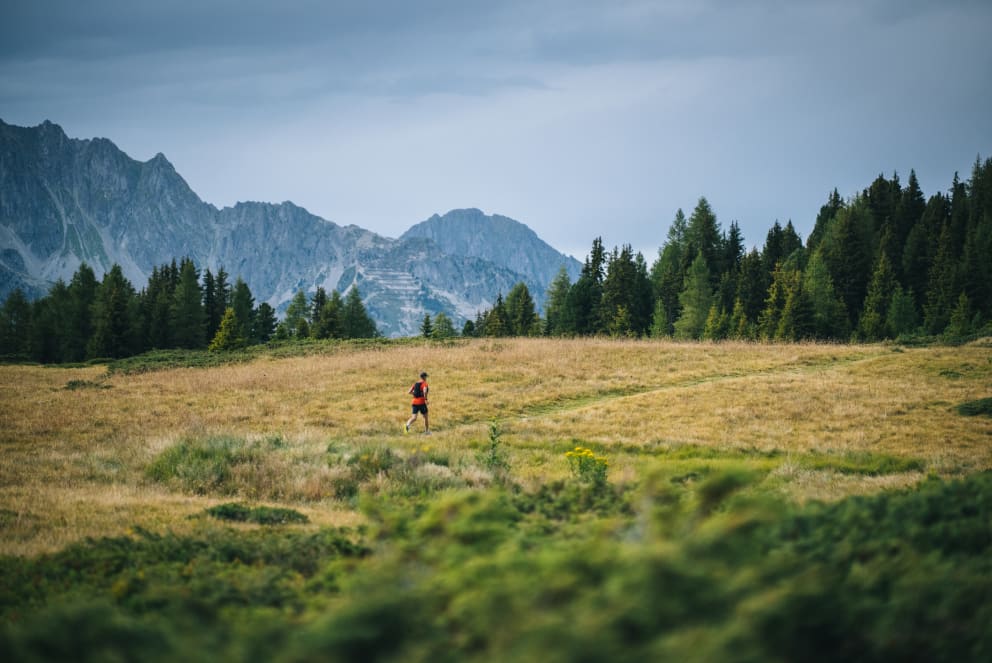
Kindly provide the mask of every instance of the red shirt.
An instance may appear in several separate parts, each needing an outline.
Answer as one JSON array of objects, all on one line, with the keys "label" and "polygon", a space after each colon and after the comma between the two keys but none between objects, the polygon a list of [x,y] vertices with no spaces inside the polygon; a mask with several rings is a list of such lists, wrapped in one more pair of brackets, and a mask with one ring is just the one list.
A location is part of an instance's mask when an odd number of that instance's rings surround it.
[{"label": "red shirt", "polygon": [[[412,405],[419,405],[426,404],[426,400],[428,392],[428,384],[426,380],[421,380],[418,382],[422,384],[422,397],[414,397],[412,401]],[[410,392],[414,392],[412,386]]]}]

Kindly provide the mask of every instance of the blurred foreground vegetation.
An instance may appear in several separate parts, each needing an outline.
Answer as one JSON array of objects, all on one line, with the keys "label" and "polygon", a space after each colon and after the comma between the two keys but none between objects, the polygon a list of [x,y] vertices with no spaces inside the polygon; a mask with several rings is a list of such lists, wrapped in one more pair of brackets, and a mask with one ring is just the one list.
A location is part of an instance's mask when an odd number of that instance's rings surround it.
[{"label": "blurred foreground vegetation", "polygon": [[369,525],[353,529],[301,527],[290,517],[256,519],[256,526],[226,524],[267,511],[230,504],[195,518],[198,525],[184,535],[135,529],[126,536],[89,540],[40,557],[0,557],[0,657],[4,660],[176,660],[547,661],[992,660],[992,472],[950,482],[931,478],[912,490],[796,506],[757,488],[761,475],[742,469],[677,476],[652,471],[639,481],[621,487],[607,480],[588,480],[581,473],[528,490],[504,481],[482,489],[443,490],[408,496],[363,495],[358,499]]}]

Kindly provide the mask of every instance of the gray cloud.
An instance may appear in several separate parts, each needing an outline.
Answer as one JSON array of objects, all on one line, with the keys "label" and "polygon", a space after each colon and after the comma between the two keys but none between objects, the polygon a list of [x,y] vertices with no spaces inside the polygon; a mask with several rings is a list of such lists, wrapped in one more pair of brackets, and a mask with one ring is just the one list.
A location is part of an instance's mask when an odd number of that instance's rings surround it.
[{"label": "gray cloud", "polygon": [[945,188],[954,170],[969,168],[976,152],[990,152],[992,51],[985,33],[992,22],[992,5],[978,0],[841,2],[761,0],[628,1],[560,0],[477,3],[451,0],[354,2],[216,0],[183,6],[142,0],[18,1],[6,4],[0,30],[0,118],[30,125],[49,118],[79,137],[108,136],[139,159],[164,151],[205,200],[228,205],[239,199],[294,200],[322,216],[392,234],[438,210],[470,205],[520,218],[560,248],[582,255],[595,235],[653,252],[677,207],[691,208],[701,194],[709,198],[724,225],[738,218],[750,243],[760,243],[772,221],[792,218],[804,233],[832,187],[849,196],[879,173],[915,168],[928,193]]}]

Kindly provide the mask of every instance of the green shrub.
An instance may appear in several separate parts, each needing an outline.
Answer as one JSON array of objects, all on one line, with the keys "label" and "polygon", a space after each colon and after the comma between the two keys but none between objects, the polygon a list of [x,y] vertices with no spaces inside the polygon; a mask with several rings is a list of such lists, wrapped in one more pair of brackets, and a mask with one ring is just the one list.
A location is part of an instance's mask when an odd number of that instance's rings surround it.
[{"label": "green shrub", "polygon": [[251,522],[266,525],[271,525],[295,523],[306,523],[310,520],[304,515],[295,510],[276,507],[261,506],[252,508],[236,503],[226,503],[205,509],[209,516],[219,519],[240,522]]},{"label": "green shrub", "polygon": [[192,437],[184,439],[169,447],[159,454],[146,470],[146,475],[154,481],[176,484],[181,490],[198,494],[216,493],[229,495],[237,492],[239,488],[232,483],[232,470],[237,466],[261,464],[265,454],[285,447],[283,440],[277,436],[257,441],[253,441],[231,436],[209,436],[204,438]]},{"label": "green shrub", "polygon": [[489,424],[489,439],[487,447],[477,454],[477,459],[481,466],[491,472],[498,478],[504,478],[510,467],[507,453],[501,440],[502,430],[499,420],[493,418]]},{"label": "green shrub", "polygon": [[390,470],[398,461],[397,455],[389,447],[381,446],[364,446],[357,449],[352,456],[348,458],[347,465],[352,469],[353,475],[359,482],[375,477],[380,474],[388,474]]},{"label": "green shrub", "polygon": [[957,406],[958,413],[964,416],[977,416],[981,415],[985,416],[992,417],[992,397],[966,402]]}]

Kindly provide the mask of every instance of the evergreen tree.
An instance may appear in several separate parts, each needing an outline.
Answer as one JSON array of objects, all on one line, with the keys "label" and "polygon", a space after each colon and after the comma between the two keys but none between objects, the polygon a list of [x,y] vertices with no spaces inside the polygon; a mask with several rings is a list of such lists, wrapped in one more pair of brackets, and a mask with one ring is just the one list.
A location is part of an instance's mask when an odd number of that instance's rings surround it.
[{"label": "evergreen tree", "polygon": [[749,321],[746,315],[743,302],[738,298],[734,304],[730,318],[727,324],[727,337],[738,340],[747,340],[753,338],[753,326]]},{"label": "evergreen tree", "polygon": [[316,338],[326,338],[329,336],[319,336],[318,329],[324,330],[327,326],[321,324],[321,317],[328,298],[326,291],[322,286],[318,286],[311,300],[306,316],[310,324],[310,336]]},{"label": "evergreen tree", "polygon": [[883,250],[879,257],[866,298],[864,309],[860,317],[856,335],[862,340],[869,341],[877,341],[885,338],[889,335],[886,324],[891,298],[897,283],[887,255]]},{"label": "evergreen tree", "polygon": [[231,307],[234,311],[235,320],[238,327],[238,336],[245,339],[246,342],[251,342],[252,338],[254,303],[254,299],[248,286],[241,277],[237,277],[233,290],[232,289],[231,303]]},{"label": "evergreen tree", "polygon": [[77,269],[68,287],[70,300],[67,325],[68,333],[65,340],[65,351],[63,355],[63,361],[74,362],[82,361],[86,356],[86,351],[93,333],[93,320],[92,313],[99,284],[92,269],[87,263],[83,262]]},{"label": "evergreen tree", "polygon": [[651,287],[643,257],[639,253],[635,259],[631,245],[626,245],[620,250],[614,249],[609,261],[606,275],[603,285],[601,311],[609,333],[614,336],[638,336],[646,333],[650,324],[651,304]]},{"label": "evergreen tree", "polygon": [[205,306],[205,311],[207,318],[207,324],[208,334],[208,338],[213,338],[227,309],[231,304],[231,287],[228,281],[229,276],[223,267],[220,267],[214,277],[213,296],[210,304]]},{"label": "evergreen tree", "polygon": [[342,312],[342,330],[345,338],[375,338],[378,334],[375,323],[368,314],[362,302],[358,287],[353,285],[346,296]]},{"label": "evergreen tree", "polygon": [[958,293],[962,293],[954,244],[953,224],[950,220],[942,229],[936,253],[928,279],[928,287],[924,309],[924,325],[929,333],[938,334],[948,325],[951,313],[957,302]]},{"label": "evergreen tree", "polygon": [[660,299],[656,299],[649,333],[652,338],[659,338],[669,336],[673,333],[672,328],[668,320],[668,313],[665,308],[665,303]]},{"label": "evergreen tree", "polygon": [[906,282],[906,274],[903,269],[906,258],[905,253],[909,236],[913,229],[920,222],[926,207],[926,203],[916,175],[915,170],[911,170],[907,187],[903,189],[896,205],[892,222],[889,228],[888,245],[883,247],[887,252],[892,262],[892,266],[896,279],[901,283]]},{"label": "evergreen tree", "polygon": [[203,298],[204,326],[205,338],[209,341],[214,337],[219,326],[220,318],[214,318],[213,312],[216,307],[216,281],[211,271],[208,267],[204,272],[203,277]]},{"label": "evergreen tree", "polygon": [[822,250],[816,250],[810,259],[803,277],[803,289],[808,295],[813,312],[812,327],[812,335],[819,339],[846,339],[850,334],[849,317],[843,303],[838,296],[828,269],[822,256]]},{"label": "evergreen tree", "polygon": [[203,294],[199,284],[198,274],[193,262],[187,258],[181,263],[178,283],[173,295],[171,309],[172,331],[172,340],[175,347],[192,349],[206,346],[205,340],[206,320],[202,302]]},{"label": "evergreen tree", "polygon": [[241,334],[241,327],[234,310],[232,307],[228,307],[223,316],[217,332],[207,348],[211,351],[225,351],[243,348],[246,344],[246,339]]},{"label": "evergreen tree", "polygon": [[756,249],[752,250],[742,258],[735,301],[740,301],[747,324],[752,325],[756,323],[763,309],[768,289],[771,284],[770,273],[765,272],[762,256]]},{"label": "evergreen tree", "polygon": [[758,332],[765,340],[789,341],[812,336],[813,321],[812,306],[807,295],[802,294],[802,284],[797,255],[787,260],[780,261],[772,277],[772,284],[768,289],[768,296],[765,301],[765,306],[758,321]]},{"label": "evergreen tree", "polygon": [[463,326],[461,336],[468,338],[474,337],[477,335],[477,331],[475,323],[471,319],[466,320]]},{"label": "evergreen tree", "polygon": [[134,320],[137,300],[133,287],[124,277],[120,265],[114,264],[104,277],[98,289],[93,306],[93,316],[94,331],[87,349],[87,357],[92,358],[100,357],[119,358],[131,355],[134,342]]},{"label": "evergreen tree", "polygon": [[60,279],[50,288],[47,296],[36,301],[32,304],[29,346],[29,354],[36,362],[49,363],[65,361],[68,335],[70,334],[69,323],[69,313],[71,306],[71,298],[65,282]]},{"label": "evergreen tree", "polygon": [[653,308],[651,336],[657,337],[674,333],[674,323],[680,315],[679,295],[683,289],[688,247],[687,233],[688,223],[683,212],[679,208],[669,229],[666,241],[651,268],[650,276],[655,304]]},{"label": "evergreen tree", "polygon": [[783,273],[788,279],[784,285],[785,289],[785,302],[778,320],[774,336],[775,340],[792,341],[808,339],[814,337],[814,312],[812,302],[802,286],[802,276],[799,270],[786,268]]},{"label": "evergreen tree", "polygon": [[722,236],[719,224],[715,215],[705,197],[700,197],[694,210],[689,219],[686,234],[689,254],[685,256],[695,258],[701,251],[703,255],[710,278],[710,292],[716,289],[723,266],[723,255]]},{"label": "evergreen tree", "polygon": [[322,309],[315,318],[315,322],[310,331],[310,336],[317,339],[340,338],[345,338],[346,334],[344,322],[344,302],[338,290],[332,290],[330,297],[325,299]]},{"label": "evergreen tree", "polygon": [[452,320],[443,312],[439,312],[435,317],[433,323],[433,328],[431,337],[435,339],[444,339],[456,336]]},{"label": "evergreen tree", "polygon": [[729,326],[730,317],[723,308],[716,303],[712,303],[710,307],[704,327],[702,338],[706,340],[721,340],[727,338]]},{"label": "evergreen tree", "polygon": [[501,293],[498,293],[496,301],[492,309],[486,312],[483,317],[484,321],[483,327],[484,333],[487,337],[503,337],[511,335],[512,331],[507,309]]},{"label": "evergreen tree", "polygon": [[813,230],[810,235],[807,241],[807,250],[810,255],[819,247],[820,243],[827,231],[828,226],[832,224],[835,218],[844,205],[836,187],[829,196],[826,204],[821,207],[816,219]]},{"label": "evergreen tree", "polygon": [[513,286],[507,296],[505,303],[509,335],[518,336],[527,336],[536,334],[539,330],[539,319],[535,310],[534,302],[525,283],[520,282]]},{"label": "evergreen tree", "polygon": [[253,331],[253,336],[257,343],[267,343],[274,335],[278,322],[275,311],[272,306],[265,302],[261,302],[258,306],[253,316],[255,327]]},{"label": "evergreen tree", "polygon": [[16,288],[8,296],[0,310],[0,356],[7,356],[25,359],[30,356],[30,346],[32,315],[31,305],[20,288]]},{"label": "evergreen tree", "polygon": [[[545,334],[556,336],[565,334],[564,323],[564,311],[568,294],[571,284],[566,268],[563,264],[548,289],[545,304]],[[463,329],[463,336],[472,334],[465,334]]]},{"label": "evergreen tree", "polygon": [[929,278],[941,231],[945,224],[949,222],[950,210],[949,200],[940,193],[936,193],[927,203],[920,218],[910,230],[904,245],[902,271],[906,288],[914,293],[916,312],[922,311],[926,301],[926,297],[929,287]]},{"label": "evergreen tree", "polygon": [[307,322],[307,311],[308,307],[304,291],[300,289],[295,294],[288,305],[283,323],[289,337],[302,338],[309,336],[309,326]]},{"label": "evergreen tree", "polygon": [[982,220],[976,219],[970,222],[962,255],[958,262],[962,290],[977,311],[992,312],[992,209]]},{"label": "evergreen tree", "polygon": [[959,342],[967,339],[972,332],[970,303],[966,295],[963,291],[958,298],[956,304],[949,317],[949,322],[943,333],[944,340],[954,342]]},{"label": "evergreen tree", "polygon": [[[870,276],[871,266],[869,260],[870,254],[866,243],[864,226],[870,222],[867,216],[867,210],[863,202],[857,201],[855,203],[842,209],[837,216],[822,244],[823,256],[837,292],[849,314],[853,316],[862,310]],[[850,322],[852,327],[856,327],[856,319],[851,318]]]},{"label": "evergreen tree", "polygon": [[709,271],[703,250],[699,250],[686,276],[684,289],[680,295],[681,314],[674,326],[675,337],[681,339],[698,339],[702,335],[711,304],[712,296]]},{"label": "evergreen tree", "polygon": [[425,314],[420,327],[421,335],[425,338],[431,338],[433,334],[433,325],[430,314]]},{"label": "evergreen tree", "polygon": [[890,303],[886,318],[886,326],[892,336],[896,338],[902,335],[911,333],[917,329],[919,321],[912,292],[905,292],[897,282]]},{"label": "evergreen tree", "polygon": [[745,254],[744,241],[737,221],[732,221],[728,232],[723,243],[724,248],[723,265],[723,271],[734,273],[739,271],[742,260]]},{"label": "evergreen tree", "polygon": [[[605,255],[601,238],[597,237],[593,242],[592,249],[584,264],[580,277],[570,288],[566,299],[562,317],[564,328],[568,334],[588,335],[599,333],[604,330],[602,312],[602,291],[604,275]],[[486,335],[493,335],[489,330]]]}]

